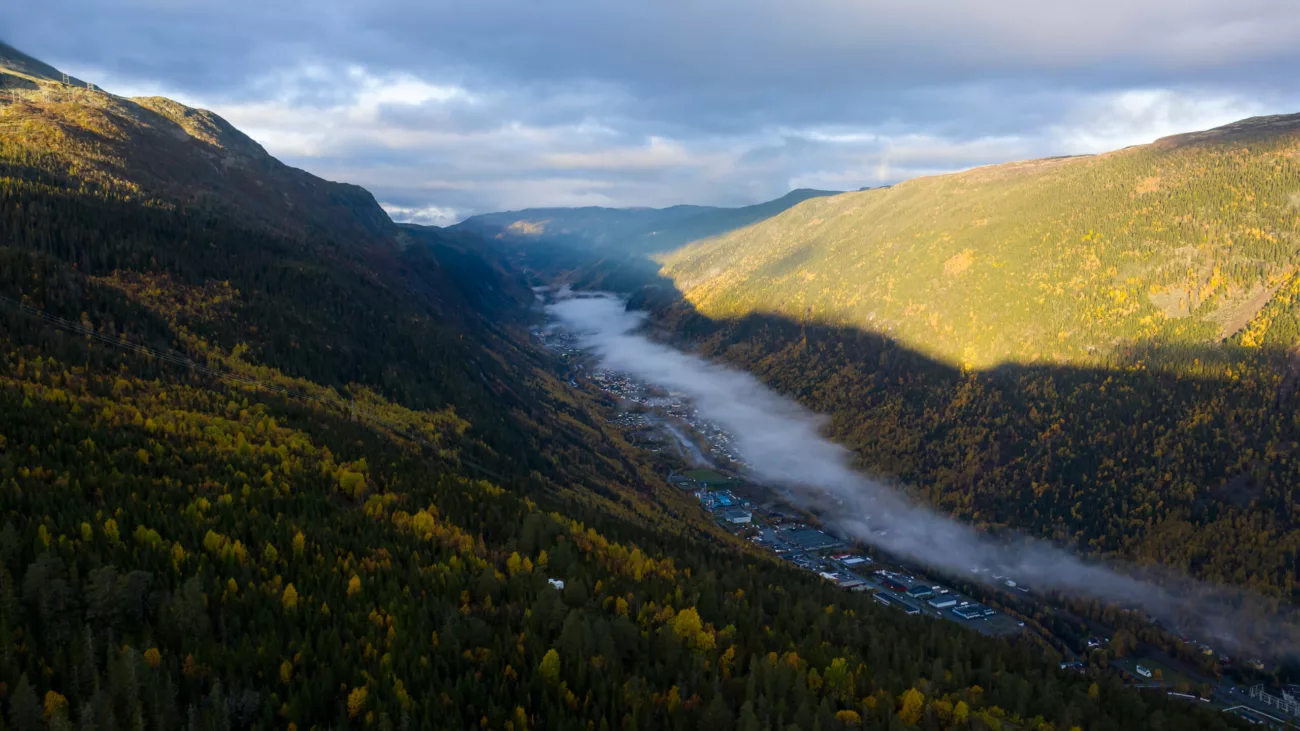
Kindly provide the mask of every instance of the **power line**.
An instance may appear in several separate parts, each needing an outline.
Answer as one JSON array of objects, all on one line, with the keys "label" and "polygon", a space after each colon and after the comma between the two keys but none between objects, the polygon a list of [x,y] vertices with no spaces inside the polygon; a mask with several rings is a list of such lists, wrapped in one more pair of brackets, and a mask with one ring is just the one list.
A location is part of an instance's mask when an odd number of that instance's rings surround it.
[{"label": "power line", "polygon": [[[14,307],[20,312],[51,326],[85,336],[139,355],[144,355],[212,377],[262,389],[285,396],[336,407],[358,420],[367,420],[413,442],[429,447],[437,456],[447,459],[438,445],[394,422],[389,421],[357,406],[354,398],[345,400],[293,390],[272,382],[264,381],[234,372],[210,367],[178,353],[162,351],[99,332],[83,324],[44,311],[18,300],[0,295],[0,302]],[[457,455],[457,462],[501,481],[507,480],[502,475]]]}]

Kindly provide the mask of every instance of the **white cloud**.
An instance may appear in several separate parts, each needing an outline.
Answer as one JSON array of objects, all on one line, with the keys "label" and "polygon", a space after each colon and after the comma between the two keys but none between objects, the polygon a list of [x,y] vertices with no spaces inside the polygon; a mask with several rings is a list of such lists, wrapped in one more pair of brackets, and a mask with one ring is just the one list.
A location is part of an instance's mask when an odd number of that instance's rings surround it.
[{"label": "white cloud", "polygon": [[1233,94],[1184,92],[1167,89],[1133,89],[1110,94],[1093,95],[1081,101],[1069,118],[1054,126],[1050,132],[1062,152],[1077,153],[1098,153],[1147,142],[1170,135],[1216,127],[1248,117],[1268,113],[1270,108],[1256,99],[1247,99]]},{"label": "white cloud", "polygon": [[679,143],[659,137],[651,137],[643,147],[623,147],[591,152],[546,153],[540,158],[544,165],[558,169],[602,169],[606,170],[649,169],[659,169],[682,166],[697,166],[703,161],[700,156],[694,155]]},{"label": "white cloud", "polygon": [[454,209],[435,206],[415,207],[400,206],[387,203],[380,203],[381,207],[396,221],[406,223],[412,223],[424,225],[445,226],[455,223],[461,218]]},{"label": "white cloud", "polygon": [[1150,87],[1091,90],[1020,88],[991,80],[952,86],[922,85],[903,92],[903,110],[857,123],[828,120],[791,124],[761,118],[713,131],[650,117],[625,88],[593,83],[546,89],[514,86],[469,74],[423,77],[411,71],[373,69],[356,63],[302,63],[249,79],[239,97],[195,94],[80,67],[73,71],[119,92],[167,95],[191,105],[211,108],[264,145],[272,154],[327,178],[357,183],[372,190],[396,219],[441,225],[483,211],[548,206],[662,206],[683,203],[742,205],[776,197],[795,187],[852,189],[1005,161],[1055,155],[1100,152],[1272,111],[1286,111],[1286,96],[1249,96],[1215,87]]}]

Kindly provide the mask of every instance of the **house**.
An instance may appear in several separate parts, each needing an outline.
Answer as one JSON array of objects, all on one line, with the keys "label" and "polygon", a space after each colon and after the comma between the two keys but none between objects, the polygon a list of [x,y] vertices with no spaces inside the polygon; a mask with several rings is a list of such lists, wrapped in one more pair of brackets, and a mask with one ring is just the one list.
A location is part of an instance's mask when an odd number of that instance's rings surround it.
[{"label": "house", "polygon": [[565,586],[565,582],[563,580],[555,579],[548,579],[548,583],[553,587],[558,590],[563,590]]},{"label": "house", "polygon": [[935,594],[932,587],[921,585],[920,585],[909,588],[906,592],[908,596],[917,599],[928,599],[934,597]]},{"label": "house", "polygon": [[933,598],[927,603],[931,606],[937,609],[942,609],[956,606],[958,602],[954,596],[948,595]]}]

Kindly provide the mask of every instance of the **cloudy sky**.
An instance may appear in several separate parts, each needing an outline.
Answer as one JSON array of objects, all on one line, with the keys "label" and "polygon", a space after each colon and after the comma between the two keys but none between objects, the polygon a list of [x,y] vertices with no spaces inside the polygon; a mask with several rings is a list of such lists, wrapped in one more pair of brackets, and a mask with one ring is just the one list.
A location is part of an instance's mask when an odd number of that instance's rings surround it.
[{"label": "cloudy sky", "polygon": [[1293,0],[473,0],[44,0],[38,13],[22,2],[0,3],[0,38],[31,54],[120,94],[162,94],[221,113],[282,159],[326,178],[364,184],[398,218],[445,224],[474,213],[534,206],[707,204],[742,205],[774,198],[795,187],[850,189],[1006,160],[1101,151],[1264,113],[1300,112],[1300,2]]}]

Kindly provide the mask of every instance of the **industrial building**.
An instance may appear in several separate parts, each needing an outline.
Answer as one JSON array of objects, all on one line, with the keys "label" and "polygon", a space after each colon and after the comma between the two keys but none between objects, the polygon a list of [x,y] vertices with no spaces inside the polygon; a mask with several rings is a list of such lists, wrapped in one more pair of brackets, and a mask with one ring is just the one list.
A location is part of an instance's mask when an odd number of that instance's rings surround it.
[{"label": "industrial building", "polygon": [[828,535],[820,530],[808,528],[785,531],[782,537],[785,541],[793,544],[803,551],[812,551],[823,550],[842,546],[843,542]]},{"label": "industrial building", "polygon": [[934,597],[935,593],[932,587],[923,585],[919,585],[909,588],[906,592],[909,597],[916,599],[928,599]]},{"label": "industrial building", "polygon": [[950,610],[954,615],[962,619],[971,620],[989,616],[995,613],[994,610],[990,609],[979,604],[967,603]]},{"label": "industrial building", "polygon": [[732,524],[749,524],[752,520],[752,512],[743,508],[728,508],[722,512],[723,519]]}]

